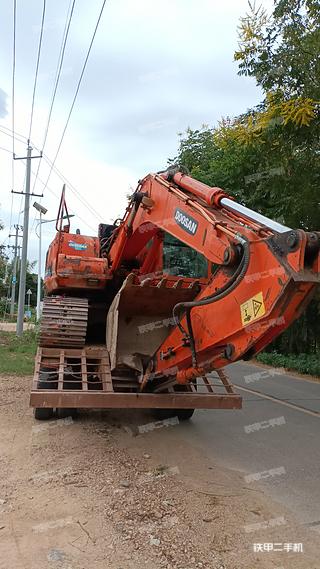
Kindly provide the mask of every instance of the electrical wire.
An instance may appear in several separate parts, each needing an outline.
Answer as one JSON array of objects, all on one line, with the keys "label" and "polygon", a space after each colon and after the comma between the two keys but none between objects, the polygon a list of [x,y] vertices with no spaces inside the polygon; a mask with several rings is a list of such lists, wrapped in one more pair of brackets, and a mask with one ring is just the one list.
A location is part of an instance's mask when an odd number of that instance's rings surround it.
[{"label": "electrical wire", "polygon": [[[12,130],[7,128],[2,125],[0,125],[0,132],[5,135],[13,139]],[[20,142],[24,142],[24,141],[18,137],[16,132],[15,134],[15,139],[19,141]],[[4,130],[3,129],[5,128],[10,132],[7,132]],[[12,149],[11,152],[12,154]]]},{"label": "electrical wire", "polygon": [[[61,172],[54,164],[53,169],[54,173],[67,185],[77,198],[94,216],[95,217],[100,218],[101,214],[96,210],[93,207],[80,193],[75,187]],[[51,161],[47,155],[43,154],[43,157],[47,163],[51,166],[52,162]]]},{"label": "electrical wire", "polygon": [[92,47],[96,34],[103,12],[107,0],[103,0],[102,5],[96,24],[90,43],[86,56],[78,82],[73,100],[70,108],[64,128],[62,134],[58,147],[58,148],[51,166],[50,170],[45,187],[44,186],[43,191],[44,191],[48,183],[53,169],[59,153],[62,145],[63,141],[72,113],[78,94],[84,74],[90,54]]},{"label": "electrical wire", "polygon": [[[93,207],[81,194],[76,188],[62,173],[55,165],[53,168],[54,173],[66,184],[75,196],[90,212],[96,218],[100,218],[101,214],[93,208]],[[13,136],[11,129],[0,124],[0,132],[7,136],[12,138]],[[15,132],[15,139],[22,143],[27,143],[27,138],[20,133]],[[33,176],[37,176],[40,183],[45,187],[45,182],[39,178],[39,173],[37,169],[37,172],[32,171]],[[48,156],[44,152],[42,158],[51,166],[52,162]],[[87,224],[87,222],[77,215],[77,217],[91,229],[95,231],[93,227]],[[40,153],[40,149],[35,146],[32,141],[30,141],[31,145]],[[52,189],[47,187],[52,194],[59,200],[58,196],[54,193]],[[20,219],[20,212],[22,205],[22,200],[20,204],[19,215],[19,221]],[[32,232],[35,222],[35,217],[32,224],[31,230]],[[25,163],[22,159],[19,164],[24,165]],[[23,184],[25,186],[25,180]]]},{"label": "electrical wire", "polygon": [[[75,216],[81,221],[89,228],[96,233],[96,227],[91,226],[87,221],[83,219],[80,215],[76,214]],[[59,197],[48,185],[46,189],[59,201],[60,198]],[[37,214],[35,212],[35,214],[31,228],[31,232],[32,232],[35,224]],[[43,184],[44,186],[45,182],[39,178],[39,182]],[[33,174],[34,174],[33,170],[32,173]]]},{"label": "electrical wire", "polygon": [[[7,127],[3,126],[5,125],[0,125],[0,132],[3,134],[12,138],[13,137],[12,130]],[[21,134],[16,132],[15,132],[14,136],[15,140],[16,140],[24,144],[28,144],[28,139]],[[31,140],[29,141],[32,147],[40,153],[41,151]],[[5,132],[8,131],[10,132]]]},{"label": "electrical wire", "polygon": [[[81,221],[89,228],[96,233],[96,228],[92,227],[90,224],[77,214],[74,216],[76,217]],[[48,187],[47,186],[47,190],[58,199],[60,199],[59,198],[55,192],[51,189]]]},{"label": "electrical wire", "polygon": [[[23,193],[21,196],[19,210],[18,216],[18,220],[17,225],[20,225],[20,219],[22,211],[23,199]],[[26,180],[26,170],[25,168],[24,180],[22,186],[23,190],[24,189]],[[23,164],[21,165],[24,165],[24,161],[19,161]]]},{"label": "electrical wire", "polygon": [[[22,143],[27,143],[28,139],[21,134],[16,132],[13,136],[12,130],[7,127],[0,125],[0,133],[1,133],[13,139],[17,140]],[[12,192],[11,197],[11,202],[10,221],[10,225],[9,234],[12,227],[13,205],[13,201],[14,195]],[[20,220],[23,197],[23,194],[21,197],[19,210],[18,225]],[[19,162],[21,166],[25,166],[25,160],[20,160]],[[0,146],[0,150],[4,150],[11,153],[12,152]],[[25,185],[26,175],[26,171],[24,176],[23,189]],[[33,148],[34,147],[40,152],[39,148],[38,150],[32,143]],[[10,243],[10,238],[8,235],[9,241]]]},{"label": "electrical wire", "polygon": [[7,152],[11,154],[12,154],[12,150],[7,149],[3,147],[0,147],[0,150]]},{"label": "electrical wire", "polygon": [[11,201],[10,214],[9,231],[9,244],[10,242],[11,236],[10,238],[12,225],[13,207],[13,198],[14,194],[12,192],[11,195]]},{"label": "electrical wire", "polygon": [[29,131],[28,140],[30,140],[31,136],[32,127],[34,110],[35,97],[37,84],[38,75],[40,59],[42,44],[44,25],[45,16],[46,8],[46,0],[43,0],[43,9],[42,14],[41,27],[39,41],[37,59],[36,66],[34,83],[32,99],[31,114]]},{"label": "electrical wire", "polygon": [[[77,198],[95,217],[100,218],[101,214],[96,210],[93,207],[81,194],[76,188],[56,166],[54,166],[53,170],[60,179],[67,185]],[[0,124],[0,132],[9,137],[13,137],[11,129],[8,128]],[[15,139],[22,143],[27,143],[28,139],[21,134],[15,132]],[[32,173],[39,181],[45,187],[45,182],[39,178],[39,161],[38,166],[36,173],[32,172]],[[48,156],[43,151],[42,158],[51,166],[52,162]],[[30,143],[35,150],[41,153],[40,149],[36,147],[31,140]],[[2,128],[7,130],[10,132],[5,132]],[[33,187],[33,193],[35,188],[35,183]]]},{"label": "electrical wire", "polygon": [[[66,46],[75,5],[75,0],[71,0],[68,10],[60,49],[58,60],[54,85],[49,112],[45,129],[44,139],[43,140],[41,153],[43,153],[46,144],[52,113],[57,91],[60,79],[65,52]],[[38,163],[37,171],[34,182],[33,187],[33,192],[34,192],[38,177],[40,169],[41,163],[41,158]]]},{"label": "electrical wire", "polygon": [[[11,174],[11,178],[12,190],[14,190],[15,182],[14,160],[15,154],[15,139],[14,135],[15,127],[15,78],[16,56],[16,0],[14,0],[13,5],[13,40],[12,63],[12,134],[13,132],[12,141],[12,155]],[[13,199],[13,193],[12,196]]]},{"label": "electrical wire", "polygon": [[12,65],[12,131],[13,135],[12,144],[13,144],[12,149],[13,158],[15,154],[14,140],[15,122],[15,78],[16,56],[16,0],[14,0],[13,5],[13,42]]}]

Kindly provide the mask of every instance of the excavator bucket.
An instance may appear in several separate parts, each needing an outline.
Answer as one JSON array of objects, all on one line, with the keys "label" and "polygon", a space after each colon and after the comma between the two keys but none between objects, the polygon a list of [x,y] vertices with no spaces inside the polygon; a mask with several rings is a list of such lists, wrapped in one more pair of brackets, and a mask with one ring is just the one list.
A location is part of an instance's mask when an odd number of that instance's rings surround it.
[{"label": "excavator bucket", "polygon": [[176,324],[172,315],[173,307],[180,302],[194,300],[200,289],[198,280],[176,278],[169,275],[157,280],[150,278],[137,282],[134,274],[130,274],[115,297],[108,312],[106,342],[110,356],[111,370],[127,367],[143,373],[144,365],[159,347],[170,331]]}]

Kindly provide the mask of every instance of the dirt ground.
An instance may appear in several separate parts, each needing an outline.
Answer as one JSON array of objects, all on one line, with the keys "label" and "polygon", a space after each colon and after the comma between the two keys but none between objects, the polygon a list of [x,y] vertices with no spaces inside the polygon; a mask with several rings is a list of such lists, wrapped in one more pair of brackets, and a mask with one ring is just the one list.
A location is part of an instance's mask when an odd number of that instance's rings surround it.
[{"label": "dirt ground", "polygon": [[[180,425],[176,424],[143,432],[142,426],[155,420],[147,412],[81,411],[77,419],[68,418],[36,423],[28,403],[31,378],[2,377],[0,381],[0,439],[1,461],[0,500],[0,569],[141,569],[319,569],[320,535],[297,525],[288,513],[284,518],[284,509],[268,500],[263,492],[246,486],[240,473],[219,468],[177,435]],[[253,553],[254,543],[303,543],[304,553],[282,552]]]},{"label": "dirt ground", "polygon": [[[13,332],[17,331],[16,330],[16,323],[12,322],[0,322],[0,331]],[[28,330],[32,330],[34,328],[34,324],[32,323],[28,323],[24,322],[23,325],[23,329],[24,331]]]}]

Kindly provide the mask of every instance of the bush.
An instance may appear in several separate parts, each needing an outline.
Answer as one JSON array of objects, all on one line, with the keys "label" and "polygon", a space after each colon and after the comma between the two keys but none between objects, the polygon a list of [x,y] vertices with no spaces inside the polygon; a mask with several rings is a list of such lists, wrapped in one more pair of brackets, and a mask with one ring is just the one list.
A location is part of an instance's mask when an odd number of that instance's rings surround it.
[{"label": "bush", "polygon": [[304,353],[296,354],[282,354],[275,351],[270,352],[263,352],[257,356],[257,360],[263,363],[277,367],[283,367],[288,369],[297,371],[303,374],[307,374],[315,376],[320,376],[320,359],[319,354],[308,354]]}]

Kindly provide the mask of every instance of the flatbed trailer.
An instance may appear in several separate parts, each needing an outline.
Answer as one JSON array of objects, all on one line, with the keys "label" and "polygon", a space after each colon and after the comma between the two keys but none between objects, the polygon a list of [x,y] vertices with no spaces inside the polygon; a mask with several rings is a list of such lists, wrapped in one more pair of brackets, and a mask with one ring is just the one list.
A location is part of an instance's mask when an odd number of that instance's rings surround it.
[{"label": "flatbed trailer", "polygon": [[177,384],[172,385],[162,384],[161,391],[141,392],[138,377],[130,375],[130,371],[113,374],[110,369],[109,355],[105,346],[93,345],[87,345],[82,349],[39,348],[36,355],[35,368],[30,400],[30,405],[38,410],[46,409],[53,414],[54,409],[99,408],[146,408],[179,410],[190,409],[242,409],[242,397],[235,393],[232,385],[222,369],[207,376],[198,377],[196,382],[182,386]]}]

